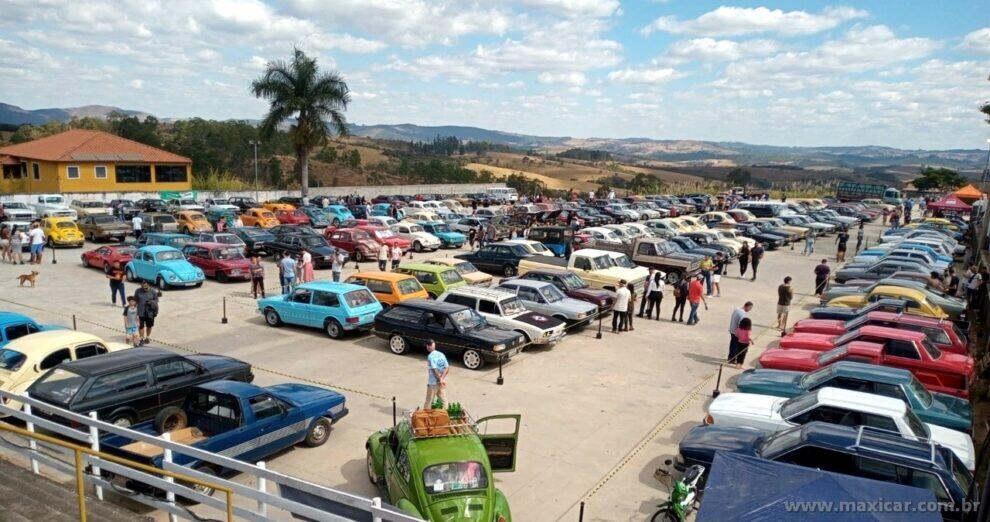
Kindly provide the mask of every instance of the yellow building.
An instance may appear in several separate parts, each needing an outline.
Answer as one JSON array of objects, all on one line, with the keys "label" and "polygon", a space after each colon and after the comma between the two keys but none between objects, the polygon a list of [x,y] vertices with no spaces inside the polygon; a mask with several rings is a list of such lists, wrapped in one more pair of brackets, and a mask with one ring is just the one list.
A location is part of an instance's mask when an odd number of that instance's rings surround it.
[{"label": "yellow building", "polygon": [[28,142],[0,148],[0,166],[2,170],[0,181],[0,193],[56,193],[188,191],[192,186],[191,159],[101,131],[74,129]]}]

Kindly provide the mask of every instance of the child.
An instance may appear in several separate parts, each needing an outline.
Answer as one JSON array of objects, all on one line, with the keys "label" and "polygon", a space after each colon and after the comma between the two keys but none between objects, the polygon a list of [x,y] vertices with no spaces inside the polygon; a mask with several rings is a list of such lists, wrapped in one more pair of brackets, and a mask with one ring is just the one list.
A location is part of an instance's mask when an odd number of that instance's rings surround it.
[{"label": "child", "polygon": [[126,334],[125,341],[130,343],[134,346],[138,346],[139,342],[138,337],[138,330],[139,324],[137,306],[137,299],[133,296],[129,296],[126,305],[124,308],[123,313],[125,330]]},{"label": "child", "polygon": [[737,343],[734,356],[730,356],[729,363],[736,368],[741,368],[744,362],[748,347],[752,342],[751,334],[752,330],[752,322],[750,318],[746,317],[740,320],[736,333]]}]

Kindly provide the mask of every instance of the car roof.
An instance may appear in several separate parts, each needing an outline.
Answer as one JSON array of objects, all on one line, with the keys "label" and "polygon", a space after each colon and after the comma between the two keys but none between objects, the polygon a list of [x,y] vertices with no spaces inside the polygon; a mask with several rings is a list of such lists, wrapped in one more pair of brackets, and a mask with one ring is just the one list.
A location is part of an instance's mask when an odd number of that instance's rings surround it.
[{"label": "car roof", "polygon": [[221,393],[242,397],[251,397],[263,392],[264,389],[259,386],[253,384],[240,381],[226,380],[216,380],[197,385],[197,387]]},{"label": "car roof", "polygon": [[537,288],[543,288],[549,286],[555,286],[551,283],[546,281],[541,281],[530,279],[526,279],[517,278],[513,279],[507,280],[501,282],[499,286],[508,284],[515,285],[522,287]]},{"label": "car roof", "polygon": [[890,384],[897,384],[910,382],[912,379],[912,375],[910,371],[905,369],[871,364],[852,361],[838,361],[826,368],[833,373],[833,375],[846,377],[859,378],[875,382]]},{"label": "car roof", "polygon": [[0,311],[0,325],[4,325],[9,324],[26,322],[35,323],[35,321],[30,317],[26,315],[20,313],[7,311]]},{"label": "car roof", "polygon": [[92,334],[78,331],[58,329],[38,332],[18,338],[8,343],[5,348],[22,352],[41,351],[47,349],[61,348],[70,344],[77,344],[85,342],[99,342],[104,343],[104,340]]},{"label": "car roof", "polygon": [[151,253],[157,253],[161,252],[172,251],[179,252],[179,250],[173,247],[165,245],[148,245],[140,248],[139,251],[143,251]]},{"label": "car roof", "polygon": [[448,293],[493,299],[502,299],[510,297],[515,297],[514,293],[506,290],[495,288],[489,288],[470,285],[448,289]]},{"label": "car roof", "polygon": [[463,305],[418,298],[414,299],[404,300],[390,308],[396,308],[406,306],[428,311],[432,311],[446,313],[452,313],[468,308]]},{"label": "car roof", "polygon": [[365,271],[352,274],[348,277],[359,277],[373,280],[388,281],[393,282],[413,278],[411,275],[402,273],[375,271]]},{"label": "car roof", "polygon": [[876,325],[867,325],[862,327],[857,331],[864,335],[868,335],[887,338],[893,338],[901,340],[921,340],[927,337],[925,333],[911,330],[904,330]]},{"label": "car roof", "polygon": [[933,444],[928,441],[908,439],[894,433],[862,427],[857,428],[817,421],[803,425],[799,428],[802,440],[815,445],[833,448],[842,451],[867,452],[874,456],[880,456],[885,461],[893,460],[903,462],[908,460],[932,465],[934,456],[935,464],[944,469],[948,469],[945,462],[946,453],[933,450]]},{"label": "car roof", "polygon": [[458,264],[464,263],[468,263],[468,261],[452,257],[444,257],[440,258],[433,258],[424,262],[431,264],[435,264],[452,267]]},{"label": "car roof", "polygon": [[236,245],[226,244],[227,243],[207,242],[191,242],[182,246],[190,246],[190,245],[209,249],[222,248],[241,248]]},{"label": "car roof", "polygon": [[886,396],[839,388],[829,387],[823,387],[813,392],[817,397],[817,404],[826,405],[868,413],[897,416],[906,414],[907,406],[903,400]]},{"label": "car roof", "polygon": [[340,293],[344,293],[356,290],[365,290],[366,286],[349,283],[345,283],[329,281],[311,281],[297,286],[294,288],[302,288],[321,291],[326,291]]},{"label": "car roof", "polygon": [[882,311],[870,311],[867,315],[869,321],[893,321],[929,327],[939,327],[943,324],[943,319],[914,314],[910,314]]},{"label": "car roof", "polygon": [[417,270],[435,273],[451,270],[454,268],[446,265],[431,264],[423,262],[407,262],[399,265],[399,268],[404,269]]},{"label": "car roof", "polygon": [[164,348],[144,346],[113,352],[96,357],[86,358],[60,364],[57,366],[69,369],[76,373],[94,375],[105,373],[128,366],[177,356],[177,354]]},{"label": "car roof", "polygon": [[926,296],[923,292],[914,288],[898,286],[882,285],[874,288],[873,292],[880,292],[892,294],[896,296],[910,297],[920,301],[925,300]]},{"label": "car roof", "polygon": [[179,233],[154,232],[153,232],[142,234],[145,236],[150,236],[162,238],[190,237],[185,234]]}]

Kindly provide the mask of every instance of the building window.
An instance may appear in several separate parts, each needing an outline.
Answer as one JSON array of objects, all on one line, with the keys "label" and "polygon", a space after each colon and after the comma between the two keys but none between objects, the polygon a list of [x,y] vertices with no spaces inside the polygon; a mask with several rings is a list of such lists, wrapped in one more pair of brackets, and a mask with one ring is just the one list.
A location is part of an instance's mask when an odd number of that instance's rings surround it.
[{"label": "building window", "polygon": [[151,165],[117,165],[115,168],[116,178],[116,182],[121,183],[151,183]]},{"label": "building window", "polygon": [[95,176],[96,179],[107,179],[107,166],[94,166]]},{"label": "building window", "polygon": [[36,180],[40,180],[40,167],[38,163],[32,163],[33,179]]},{"label": "building window", "polygon": [[79,179],[80,175],[80,168],[77,166],[67,166],[67,179]]},{"label": "building window", "polygon": [[184,165],[155,165],[155,176],[157,182],[187,182],[187,167]]}]

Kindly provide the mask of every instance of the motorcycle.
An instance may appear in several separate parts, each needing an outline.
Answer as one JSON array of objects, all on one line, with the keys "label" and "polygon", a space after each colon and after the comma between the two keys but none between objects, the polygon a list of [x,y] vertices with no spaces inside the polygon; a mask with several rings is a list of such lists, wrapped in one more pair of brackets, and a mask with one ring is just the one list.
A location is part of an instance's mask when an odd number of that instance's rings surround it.
[{"label": "motorcycle", "polygon": [[[657,505],[658,509],[651,518],[651,522],[684,522],[695,507],[698,485],[705,471],[704,467],[700,465],[694,465],[687,469],[680,480],[674,482],[672,487],[668,486],[669,495],[667,501]],[[671,477],[670,472],[662,467],[657,469],[654,475],[660,482],[666,485]],[[670,460],[666,461],[667,467],[671,464]]]}]

